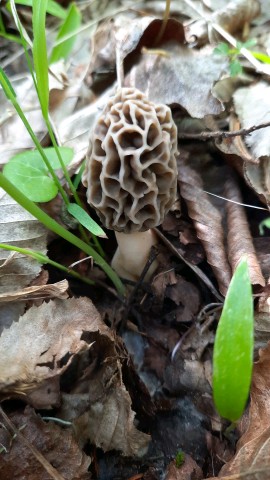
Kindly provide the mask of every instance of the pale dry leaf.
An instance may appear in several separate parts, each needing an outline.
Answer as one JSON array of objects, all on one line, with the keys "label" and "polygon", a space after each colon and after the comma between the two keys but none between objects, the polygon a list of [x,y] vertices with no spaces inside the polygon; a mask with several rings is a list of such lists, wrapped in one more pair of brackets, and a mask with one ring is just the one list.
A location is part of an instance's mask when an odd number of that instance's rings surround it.
[{"label": "pale dry leaf", "polygon": [[[233,0],[225,5],[224,6],[224,2],[220,4],[221,8],[216,11],[212,14],[210,18],[212,23],[215,23],[219,25],[226,31],[232,34],[239,32],[243,30],[245,26],[250,24],[252,20],[258,16],[260,12],[260,2],[257,0]],[[220,36],[216,34],[215,30],[210,27],[209,36],[210,42],[220,41]]]},{"label": "pale dry leaf", "polygon": [[268,343],[267,347],[261,350],[259,361],[254,364],[253,377],[252,385],[250,394],[251,398],[248,416],[248,420],[247,429],[240,439],[237,445],[237,452],[231,461],[224,465],[218,477],[225,480],[233,479],[262,480],[268,480],[270,476],[270,374],[269,366],[270,358],[270,344]]},{"label": "pale dry leaf", "polygon": [[124,385],[123,386],[119,380],[117,385],[114,381],[114,387],[108,390],[107,395],[91,405],[88,411],[74,421],[75,430],[80,432],[79,437],[84,444],[87,440],[106,451],[113,450],[120,450],[126,456],[142,456],[147,452],[150,436],[139,431],[134,424],[135,414],[131,408],[131,399]]},{"label": "pale dry leaf", "polygon": [[[17,114],[14,108],[10,102],[6,97],[2,89],[0,89],[0,103],[1,107],[0,118],[0,165],[4,164],[14,155],[20,152],[35,147],[22,121]],[[41,140],[46,132],[45,124],[41,112],[39,102],[30,73],[26,73],[10,79],[17,96],[17,100],[33,130],[38,139]]]},{"label": "pale dry leaf", "polygon": [[67,290],[69,285],[67,280],[63,280],[54,284],[50,284],[35,286],[31,286],[15,292],[7,292],[3,294],[0,294],[0,304],[3,304],[18,301],[23,301],[41,299],[58,298],[63,299],[68,298]]},{"label": "pale dry leaf", "polygon": [[[221,57],[215,56],[210,51],[206,50],[195,51],[186,46],[171,42],[167,44],[162,44],[162,48],[167,52],[168,56],[149,53],[142,55],[139,61],[131,70],[127,78],[127,82],[132,86],[137,88],[147,94],[149,99],[155,103],[174,104],[179,105],[185,109],[193,118],[202,118],[207,115],[216,115],[221,113],[224,109],[222,104],[212,93],[212,88],[219,79],[227,67],[227,60]],[[194,77],[194,82],[189,81]]]},{"label": "pale dry leaf", "polygon": [[[71,430],[64,429],[52,422],[48,423],[44,422],[40,416],[35,414],[34,410],[30,407],[26,407],[24,413],[14,413],[9,417],[17,429],[22,428],[21,433],[33,447],[35,447],[65,480],[87,480],[91,478],[88,470],[91,460],[78,446]],[[5,453],[1,452],[0,471],[0,478],[8,480],[36,479],[43,480],[48,480],[48,473],[29,448],[16,436],[12,439],[11,435],[4,446],[8,451]]]},{"label": "pale dry leaf", "polygon": [[[259,81],[259,82],[248,87],[238,89],[233,96],[235,110],[239,118],[242,128],[246,128],[268,122],[270,121],[270,86],[265,81]],[[255,131],[246,136],[245,137],[245,143],[250,149],[252,154],[255,158],[266,157],[270,156],[270,127],[266,127]]]},{"label": "pale dry leaf", "polygon": [[65,371],[71,362],[74,355],[91,347],[82,337],[84,331],[98,330],[103,327],[99,314],[90,300],[84,298],[74,299],[56,300],[45,303],[38,307],[33,306],[21,317],[18,323],[14,323],[9,329],[4,331],[0,340],[0,392],[12,394],[14,392],[29,392],[36,389],[38,385],[47,380],[58,376]]},{"label": "pale dry leaf", "polygon": [[236,181],[232,175],[225,183],[224,192],[224,197],[231,201],[226,203],[227,215],[227,236],[228,258],[233,272],[235,271],[241,259],[246,258],[248,265],[250,281],[252,285],[258,285],[265,286],[265,280],[262,274],[253,243],[246,215],[243,206],[237,203],[243,203],[240,191]]},{"label": "pale dry leaf", "polygon": [[[14,245],[23,248],[30,248],[46,254],[47,232],[46,228],[1,189],[0,190],[0,243],[5,243]],[[10,256],[10,251],[0,249],[0,294],[12,291],[14,292],[28,286],[33,279],[38,275],[41,269],[41,264],[32,258],[18,254]]]},{"label": "pale dry leaf", "polygon": [[231,271],[228,262],[225,250],[224,231],[223,231],[221,214],[211,202],[208,195],[204,192],[201,178],[196,171],[189,166],[186,162],[181,160],[180,154],[179,165],[179,180],[180,192],[187,205],[189,215],[192,219],[198,236],[202,243],[206,252],[208,262],[211,266],[218,282],[221,293],[225,296],[231,277]]}]

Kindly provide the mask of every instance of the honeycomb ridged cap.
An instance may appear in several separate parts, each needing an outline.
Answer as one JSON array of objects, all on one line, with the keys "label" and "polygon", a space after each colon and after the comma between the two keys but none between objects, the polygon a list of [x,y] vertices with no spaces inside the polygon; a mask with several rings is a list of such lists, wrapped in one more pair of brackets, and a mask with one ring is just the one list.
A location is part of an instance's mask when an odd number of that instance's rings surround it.
[{"label": "honeycomb ridged cap", "polygon": [[164,218],[176,199],[177,183],[177,167],[176,163],[177,145],[177,129],[172,117],[171,110],[165,105],[156,105],[148,100],[146,96],[138,90],[133,88],[123,88],[109,101],[93,130],[87,155],[86,166],[82,180],[87,189],[87,202],[94,207],[105,227],[121,232],[128,233],[136,231],[145,231],[161,224]]}]

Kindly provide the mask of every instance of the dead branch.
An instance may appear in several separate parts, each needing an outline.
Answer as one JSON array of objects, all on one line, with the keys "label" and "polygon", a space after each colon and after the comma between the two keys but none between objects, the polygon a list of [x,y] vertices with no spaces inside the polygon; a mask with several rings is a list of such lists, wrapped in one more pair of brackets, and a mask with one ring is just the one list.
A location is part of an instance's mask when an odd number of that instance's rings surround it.
[{"label": "dead branch", "polygon": [[243,128],[238,130],[232,131],[217,131],[209,132],[205,131],[198,133],[178,133],[178,138],[185,139],[195,139],[202,140],[202,141],[214,138],[228,138],[238,136],[243,136],[248,135],[253,132],[257,130],[265,128],[270,126],[270,121],[264,123],[247,128]]}]

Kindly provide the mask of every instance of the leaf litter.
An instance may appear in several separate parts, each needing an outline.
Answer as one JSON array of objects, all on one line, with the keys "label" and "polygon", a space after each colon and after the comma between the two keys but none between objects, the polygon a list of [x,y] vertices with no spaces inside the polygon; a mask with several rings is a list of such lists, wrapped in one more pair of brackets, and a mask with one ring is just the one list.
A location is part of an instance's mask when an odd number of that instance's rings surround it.
[{"label": "leaf litter", "polygon": [[[118,298],[96,266],[90,272],[97,284],[86,288],[78,282],[61,276],[52,269],[45,269],[27,257],[0,250],[0,321],[2,334],[0,338],[0,393],[3,411],[0,432],[0,474],[4,479],[37,478],[116,480],[136,479],[153,480],[220,478],[268,479],[269,475],[268,375],[269,351],[269,279],[270,275],[268,237],[259,238],[259,223],[268,216],[266,212],[248,209],[241,203],[262,207],[269,204],[269,128],[255,128],[268,120],[268,74],[260,79],[262,69],[244,50],[238,58],[247,70],[235,79],[229,77],[229,58],[212,53],[216,44],[234,36],[233,41],[246,41],[249,31],[256,36],[261,49],[267,54],[266,26],[269,17],[263,1],[234,0],[225,5],[219,1],[194,1],[171,2],[170,19],[162,20],[165,2],[102,2],[98,5],[81,5],[86,28],[79,32],[69,59],[50,66],[50,116],[59,145],[72,147],[75,153],[69,171],[75,173],[86,155],[91,128],[117,86],[116,73],[122,70],[123,86],[139,87],[153,102],[171,105],[179,134],[178,182],[180,196],[160,229],[158,250],[159,268],[150,284],[139,283],[125,301]],[[215,412],[212,400],[212,350],[223,299],[236,266],[243,255],[247,255],[251,279],[257,299],[255,305],[255,360],[249,405],[236,432],[228,435],[226,422]],[[2,191],[0,197],[1,242],[38,250],[67,265],[76,264],[79,272],[90,274],[80,254],[50,234]],[[46,131],[31,80],[22,61],[14,56],[4,61],[23,107],[40,140],[47,146]],[[1,93],[1,167],[16,153],[32,148],[27,132]],[[62,223],[62,202],[57,198],[42,207]],[[232,132],[254,126],[255,130],[247,135],[210,138],[213,132]],[[116,246],[110,234],[102,243],[107,256],[111,257]],[[27,29],[29,16],[29,11],[22,18]],[[85,198],[85,191],[80,187],[81,198]],[[66,228],[77,227],[66,221]],[[207,192],[229,200],[214,197]]]}]

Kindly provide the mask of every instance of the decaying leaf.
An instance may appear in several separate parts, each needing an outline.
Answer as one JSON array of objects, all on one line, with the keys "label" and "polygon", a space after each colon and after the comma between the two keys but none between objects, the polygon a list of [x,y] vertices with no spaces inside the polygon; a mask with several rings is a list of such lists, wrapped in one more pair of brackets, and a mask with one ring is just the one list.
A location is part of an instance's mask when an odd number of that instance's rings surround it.
[{"label": "decaying leaf", "polygon": [[[98,313],[90,300],[82,298],[83,299],[56,300],[45,303],[38,307],[33,306],[21,317],[18,323],[13,323],[10,329],[4,331],[0,340],[0,390],[2,395],[7,394],[11,395],[18,394],[25,395],[37,389],[45,381],[56,378],[67,369],[74,355],[91,347],[88,343],[82,339],[83,331],[97,330],[103,326]],[[42,397],[37,406],[41,408]]]},{"label": "decaying leaf", "polygon": [[[87,454],[83,453],[77,444],[71,429],[64,429],[52,422],[48,423],[42,420],[40,416],[35,414],[34,410],[30,407],[26,407],[24,413],[15,413],[10,416],[10,419],[14,425],[28,441],[55,469],[64,480],[90,480],[90,475],[87,471],[91,461]],[[1,479],[14,480],[31,479],[48,480],[49,476],[41,462],[37,459],[32,451],[17,437],[13,438],[7,429],[6,441],[3,446],[5,450],[1,452],[0,471],[0,475]]]},{"label": "decaying leaf", "polygon": [[183,460],[183,465],[177,466],[175,461],[170,463],[167,469],[165,480],[200,480],[204,477],[201,469],[193,459],[188,454],[183,454],[184,459]]},{"label": "decaying leaf", "polygon": [[187,204],[189,215],[192,219],[194,223],[198,238],[201,240],[206,252],[208,262],[212,267],[217,279],[221,293],[225,295],[231,278],[231,274],[230,267],[227,260],[224,243],[224,234],[222,224],[222,218],[220,213],[211,203],[207,194],[203,190],[202,181],[197,172],[189,166],[186,162],[182,161],[180,154],[179,165],[179,183],[181,195]]},{"label": "decaying leaf", "polygon": [[227,236],[228,252],[228,256],[233,273],[234,272],[241,259],[245,257],[248,264],[250,281],[252,285],[259,285],[264,286],[265,282],[256,254],[249,228],[247,218],[244,209],[244,207],[234,202],[242,203],[241,194],[235,179],[231,176],[226,182],[225,187],[225,197],[232,202],[227,202],[227,225],[228,231]]},{"label": "decaying leaf", "polygon": [[270,397],[269,393],[270,389],[270,372],[269,368],[270,354],[270,344],[268,343],[267,347],[261,350],[259,361],[254,364],[253,379],[251,390],[251,399],[248,416],[248,422],[246,431],[240,439],[237,446],[237,451],[235,457],[222,468],[218,478],[238,480],[242,479],[249,480],[268,480],[270,475]]},{"label": "decaying leaf", "polygon": [[39,299],[58,298],[63,299],[68,297],[67,291],[68,287],[67,279],[53,284],[48,284],[44,285],[34,286],[27,287],[19,291],[13,292],[7,292],[3,294],[0,294],[0,304],[18,301],[34,300]]},{"label": "decaying leaf", "polygon": [[[149,99],[155,103],[176,104],[184,108],[192,117],[199,118],[212,114],[217,115],[223,111],[223,107],[220,101],[213,96],[211,92],[214,84],[226,69],[227,61],[222,58],[213,55],[208,51],[202,51],[198,52],[181,45],[175,43],[161,46],[167,53],[167,57],[149,52],[142,55],[140,61],[131,70],[128,80],[129,84],[141,90],[148,95]],[[196,72],[195,81],[191,83],[189,79],[194,78],[194,72]],[[166,85],[170,78],[170,88]]]},{"label": "decaying leaf", "polygon": [[129,456],[137,455],[142,456],[146,453],[150,437],[136,429],[134,422],[135,414],[132,410],[130,397],[124,386],[118,380],[118,384],[114,381],[111,390],[107,389],[107,395],[105,395],[98,401],[91,405],[88,411],[82,415],[74,422],[76,431],[80,441],[84,443],[88,440],[105,451],[112,450],[121,450],[124,455]]},{"label": "decaying leaf", "polygon": [[255,312],[255,323],[254,327],[255,341],[255,347],[257,351],[259,347],[264,347],[269,340],[270,334],[270,304],[269,285],[269,281],[266,290],[261,295],[257,304]]},{"label": "decaying leaf", "polygon": [[[0,188],[0,243],[5,243],[12,244],[18,247],[25,248],[31,248],[45,254],[47,250],[46,248],[47,238],[47,231],[44,226],[40,223],[30,214],[25,210]],[[41,265],[35,259],[18,254],[10,256],[10,252],[5,250],[0,249],[0,293],[2,294],[6,292],[19,290],[27,286],[37,276],[41,269]]]}]

